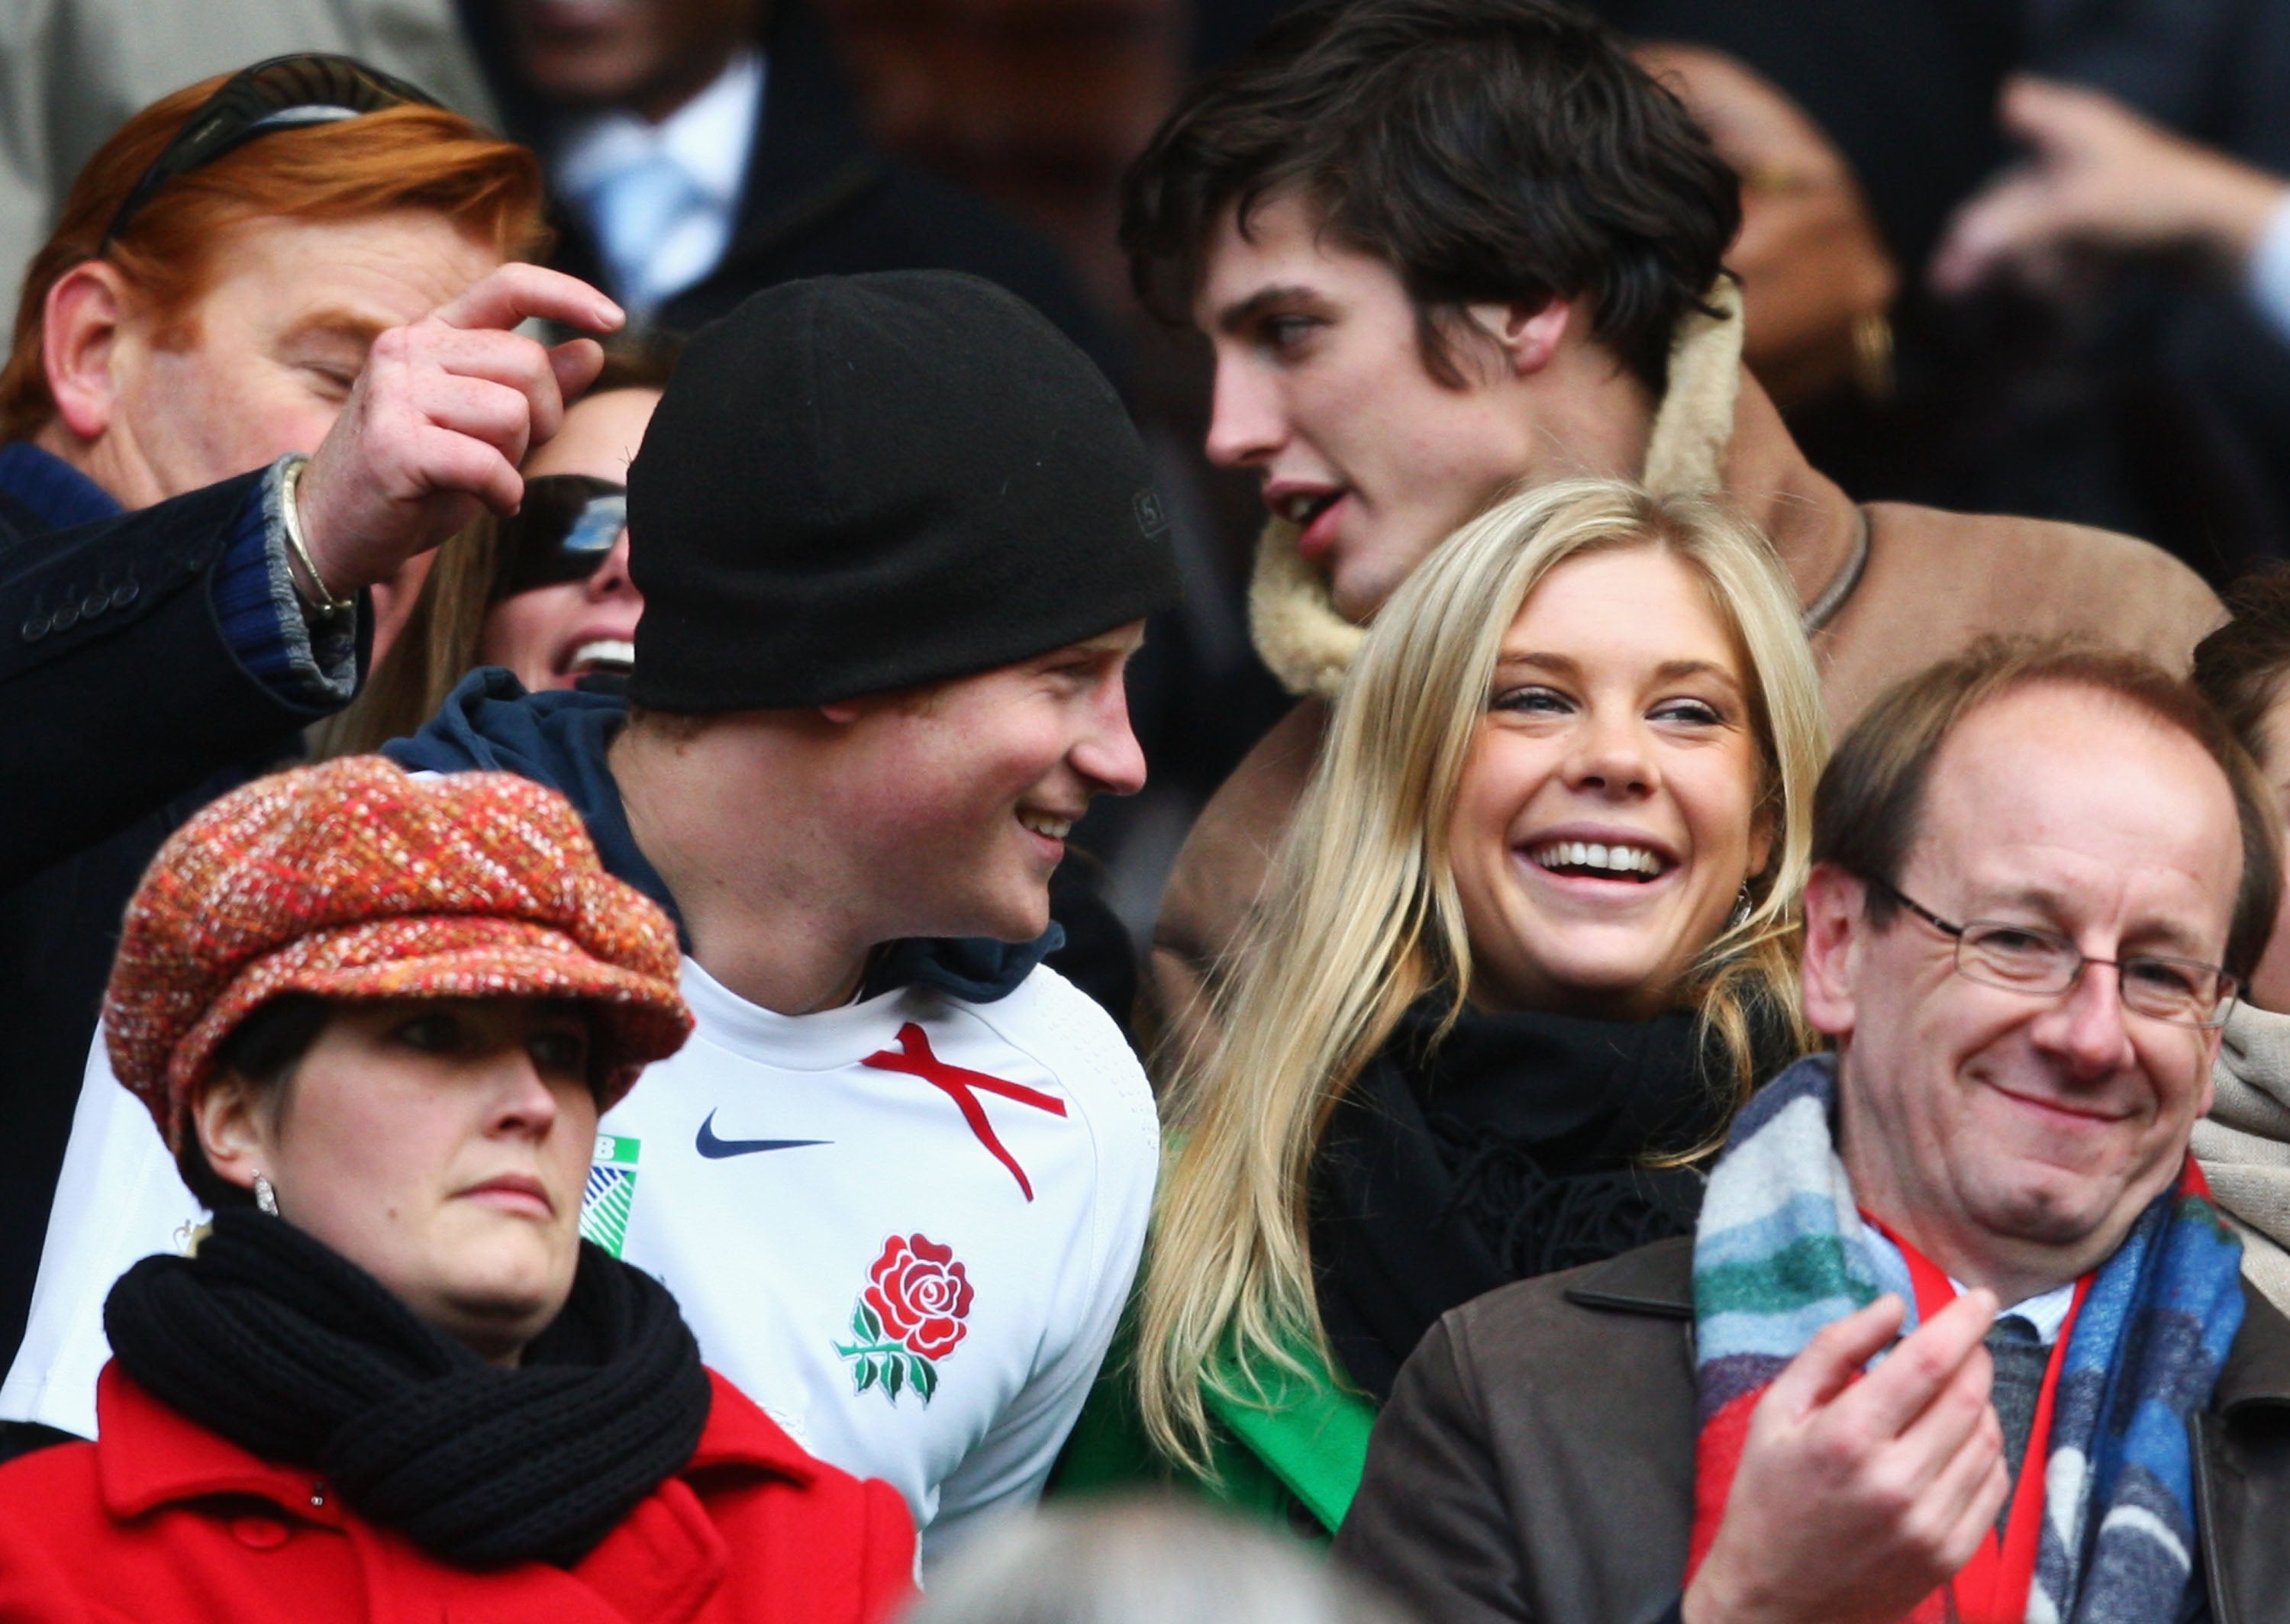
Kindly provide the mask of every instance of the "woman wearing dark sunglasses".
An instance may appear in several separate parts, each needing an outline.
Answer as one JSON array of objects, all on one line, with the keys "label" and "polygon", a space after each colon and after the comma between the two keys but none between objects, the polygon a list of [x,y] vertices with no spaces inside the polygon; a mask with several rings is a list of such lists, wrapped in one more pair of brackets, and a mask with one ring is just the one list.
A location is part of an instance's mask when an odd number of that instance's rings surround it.
[{"label": "woman wearing dark sunglasses", "polygon": [[624,676],[633,660],[633,638],[643,600],[629,577],[624,478],[674,363],[673,351],[656,340],[650,347],[610,348],[600,380],[566,414],[561,431],[524,463],[525,497],[517,516],[503,521],[487,516],[444,545],[406,626],[355,704],[316,732],[315,755],[359,754],[420,729],[468,672],[481,666],[504,666],[528,691]]}]

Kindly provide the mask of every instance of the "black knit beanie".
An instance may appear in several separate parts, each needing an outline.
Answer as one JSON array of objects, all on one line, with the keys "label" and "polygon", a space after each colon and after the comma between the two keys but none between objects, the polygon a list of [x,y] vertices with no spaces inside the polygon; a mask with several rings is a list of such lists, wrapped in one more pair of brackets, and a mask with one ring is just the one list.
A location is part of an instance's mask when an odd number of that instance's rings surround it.
[{"label": "black knit beanie", "polygon": [[629,474],[632,579],[645,598],[629,697],[642,706],[682,714],[811,706],[979,672],[1054,650],[1176,605],[1180,594],[1173,553],[1141,444],[1115,392],[1079,350],[1018,297],[978,277],[944,271],[907,271],[792,282],[760,292],[691,340]]}]

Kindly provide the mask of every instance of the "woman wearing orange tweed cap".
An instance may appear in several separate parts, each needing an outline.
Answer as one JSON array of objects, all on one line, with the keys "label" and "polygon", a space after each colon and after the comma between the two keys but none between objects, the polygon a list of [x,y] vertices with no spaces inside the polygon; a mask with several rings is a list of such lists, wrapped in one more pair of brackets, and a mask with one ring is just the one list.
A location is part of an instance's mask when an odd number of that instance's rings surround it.
[{"label": "woman wearing orange tweed cap", "polygon": [[899,1496],[816,1462],[701,1359],[666,1288],[580,1239],[577,1228],[598,1116],[688,1033],[673,926],[649,900],[603,872],[577,814],[555,792],[504,774],[413,779],[379,757],[355,757],[260,781],[208,807],[164,847],[132,906],[104,1009],[115,1073],[151,1110],[186,1180],[216,1213],[191,1257],[148,1257],[121,1278],[105,1308],[115,1357],[100,1381],[100,1442],[55,1446],[0,1468],[0,1618],[392,1619],[475,1611],[498,1620],[875,1620],[908,1591],[915,1537]]}]

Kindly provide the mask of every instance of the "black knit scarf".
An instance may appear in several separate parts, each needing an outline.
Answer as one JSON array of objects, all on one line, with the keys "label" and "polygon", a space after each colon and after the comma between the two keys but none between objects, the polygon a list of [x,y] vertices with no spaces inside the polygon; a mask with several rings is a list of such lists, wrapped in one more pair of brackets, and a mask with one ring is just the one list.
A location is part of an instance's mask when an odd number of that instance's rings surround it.
[{"label": "black knit scarf", "polygon": [[572,1566],[695,1451],[713,1396],[694,1340],[664,1287],[584,1242],[570,1300],[513,1370],[498,1368],[421,1320],[375,1278],[286,1221],[235,1208],[221,1212],[195,1258],[147,1257],[121,1277],[106,1301],[105,1323],[115,1356],[133,1380],[189,1419],[269,1460],[310,1468],[369,1519],[394,1527],[440,1560],[478,1570],[532,1559]]},{"label": "black knit scarf", "polygon": [[1492,1015],[1468,1010],[1443,1043],[1430,1041],[1446,1005],[1443,996],[1418,1003],[1336,1108],[1315,1157],[1309,1230],[1318,1309],[1347,1374],[1380,1401],[1387,1397],[1401,1364],[1444,1312],[1515,1280],[1603,1260],[1656,1239],[1691,1233],[1700,1204],[1701,1175],[1688,1169],[1647,1170],[1645,1158],[1693,1148],[1721,1124],[1726,1091],[1707,1079],[1696,1017],[1681,1012],[1636,1023],[1541,1014]]}]

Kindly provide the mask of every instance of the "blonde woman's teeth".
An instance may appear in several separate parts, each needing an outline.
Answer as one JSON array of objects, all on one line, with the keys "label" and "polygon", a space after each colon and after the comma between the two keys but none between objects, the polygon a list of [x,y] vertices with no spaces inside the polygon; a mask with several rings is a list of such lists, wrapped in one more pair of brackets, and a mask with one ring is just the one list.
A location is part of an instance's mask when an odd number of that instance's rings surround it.
[{"label": "blonde woman's teeth", "polygon": [[1652,850],[1634,845],[1561,841],[1530,849],[1529,856],[1537,865],[1549,869],[1575,868],[1623,875],[1654,876],[1662,871],[1664,860]]}]

